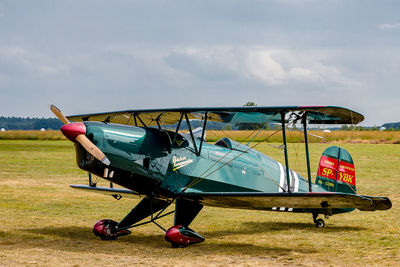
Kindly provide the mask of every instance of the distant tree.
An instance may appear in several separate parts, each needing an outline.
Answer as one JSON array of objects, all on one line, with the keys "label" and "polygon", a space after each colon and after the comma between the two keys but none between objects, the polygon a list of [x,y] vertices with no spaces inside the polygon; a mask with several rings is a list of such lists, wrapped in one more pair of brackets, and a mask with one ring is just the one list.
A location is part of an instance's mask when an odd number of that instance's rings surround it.
[{"label": "distant tree", "polygon": [[342,125],[341,130],[345,131],[349,131],[350,129],[351,128],[347,125]]},{"label": "distant tree", "polygon": [[256,103],[252,101],[250,101],[246,102],[243,106],[257,106],[257,104]]},{"label": "distant tree", "polygon": [[0,128],[4,128],[7,130],[38,130],[42,128],[47,129],[59,129],[63,124],[58,119],[52,118],[47,119],[41,118],[28,118],[6,117],[2,117],[4,116],[0,117]]}]

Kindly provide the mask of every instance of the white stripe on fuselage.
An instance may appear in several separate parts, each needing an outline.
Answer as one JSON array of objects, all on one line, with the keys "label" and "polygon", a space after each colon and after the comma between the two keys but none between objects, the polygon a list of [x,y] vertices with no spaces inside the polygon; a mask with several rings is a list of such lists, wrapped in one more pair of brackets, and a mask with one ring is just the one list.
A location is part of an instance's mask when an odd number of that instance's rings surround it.
[{"label": "white stripe on fuselage", "polygon": [[[278,162],[279,167],[280,171],[280,182],[278,190],[278,192],[288,191],[288,186],[287,183],[285,187],[285,184],[286,172],[285,172],[282,164]],[[292,192],[298,192],[299,188],[299,179],[297,173],[293,171],[289,171],[289,179],[292,184],[294,181],[294,187]],[[286,209],[286,207],[281,207],[280,206],[279,211],[285,211]],[[293,211],[293,208],[288,208],[287,211]],[[272,207],[272,210],[276,210],[279,208],[275,207]],[[293,172],[293,176],[292,174]]]},{"label": "white stripe on fuselage", "polygon": [[278,163],[280,170],[280,184],[278,193],[279,192],[283,192],[285,177],[285,173],[283,167],[283,165],[282,164],[278,162]]},{"label": "white stripe on fuselage", "polygon": [[294,192],[298,192],[299,188],[299,179],[297,173],[293,171],[295,180],[295,185]]}]

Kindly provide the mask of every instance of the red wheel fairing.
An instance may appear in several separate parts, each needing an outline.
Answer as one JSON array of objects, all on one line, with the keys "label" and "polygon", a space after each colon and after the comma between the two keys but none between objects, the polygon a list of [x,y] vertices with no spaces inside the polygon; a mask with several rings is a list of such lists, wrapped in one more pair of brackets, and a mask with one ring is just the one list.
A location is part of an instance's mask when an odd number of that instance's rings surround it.
[{"label": "red wheel fairing", "polygon": [[176,245],[181,245],[186,246],[192,244],[203,242],[206,239],[191,229],[185,227],[181,225],[177,225],[168,229],[168,230],[165,235],[165,239],[169,242],[171,242],[173,246]]}]

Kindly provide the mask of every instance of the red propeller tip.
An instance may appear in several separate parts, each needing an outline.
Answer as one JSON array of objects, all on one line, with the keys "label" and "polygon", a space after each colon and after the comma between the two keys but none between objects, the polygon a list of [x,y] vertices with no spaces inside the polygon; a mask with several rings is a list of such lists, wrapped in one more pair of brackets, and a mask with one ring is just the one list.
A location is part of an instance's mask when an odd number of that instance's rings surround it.
[{"label": "red propeller tip", "polygon": [[81,122],[76,122],[78,123],[70,123],[63,126],[62,126],[60,130],[61,130],[65,137],[72,141],[76,141],[75,140],[78,135],[85,135],[86,133],[86,128],[85,124]]}]

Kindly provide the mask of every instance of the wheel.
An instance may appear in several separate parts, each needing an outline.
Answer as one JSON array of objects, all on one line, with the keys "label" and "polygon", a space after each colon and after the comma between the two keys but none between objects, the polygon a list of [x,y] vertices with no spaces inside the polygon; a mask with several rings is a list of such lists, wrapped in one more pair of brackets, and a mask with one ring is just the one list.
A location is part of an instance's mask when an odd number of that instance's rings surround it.
[{"label": "wheel", "polygon": [[112,232],[115,230],[117,224],[118,223],[112,220],[106,219],[105,220],[101,220],[96,223],[93,228],[93,233],[97,236],[98,236],[103,240],[116,240],[118,236],[118,235]]},{"label": "wheel", "polygon": [[325,225],[324,220],[322,219],[318,219],[315,221],[316,227],[320,228],[323,228]]}]

